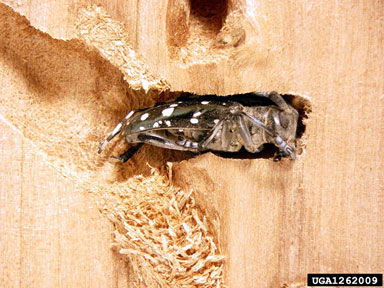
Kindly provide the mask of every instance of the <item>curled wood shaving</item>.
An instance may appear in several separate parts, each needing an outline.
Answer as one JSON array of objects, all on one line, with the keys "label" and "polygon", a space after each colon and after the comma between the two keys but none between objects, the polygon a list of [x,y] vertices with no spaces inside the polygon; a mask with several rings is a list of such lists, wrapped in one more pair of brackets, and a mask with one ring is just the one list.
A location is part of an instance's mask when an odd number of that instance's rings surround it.
[{"label": "curled wood shaving", "polygon": [[80,10],[76,26],[76,32],[79,38],[84,40],[87,44],[98,49],[102,55],[123,72],[125,80],[129,83],[131,88],[137,90],[143,89],[146,93],[149,89],[154,89],[162,91],[168,90],[170,86],[166,80],[149,72],[148,66],[134,50],[130,48],[126,31],[122,24],[113,20],[101,7],[91,6]]},{"label": "curled wood shaving", "polygon": [[116,229],[114,233],[115,243],[121,253],[130,257],[138,257],[150,264],[144,273],[151,274],[151,279],[156,279],[160,287],[223,287],[223,263],[224,259],[214,241],[214,234],[208,230],[208,221],[195,205],[195,201],[192,195],[192,191],[186,192],[171,185],[166,177],[160,175],[156,170],[152,169],[151,177],[136,176],[127,180],[124,186],[120,184],[105,187],[102,206],[102,210],[112,221],[115,225]]},{"label": "curled wood shaving", "polygon": [[[223,287],[223,259],[215,242],[216,237],[215,233],[209,230],[208,220],[198,209],[192,196],[192,191],[186,192],[171,186],[168,179],[153,169],[151,177],[136,176],[125,181],[108,185],[94,186],[94,194],[102,194],[101,209],[115,225],[116,229],[114,233],[115,246],[122,255],[127,255],[137,275],[137,287],[157,286],[162,287]],[[102,55],[122,71],[125,79],[133,89],[142,89],[146,92],[151,89],[163,91],[169,89],[169,85],[165,80],[151,74],[147,66],[129,46],[127,37],[123,26],[118,22],[113,20],[104,12],[102,8],[94,6],[81,10],[76,28],[78,34],[88,45],[96,47]]]}]

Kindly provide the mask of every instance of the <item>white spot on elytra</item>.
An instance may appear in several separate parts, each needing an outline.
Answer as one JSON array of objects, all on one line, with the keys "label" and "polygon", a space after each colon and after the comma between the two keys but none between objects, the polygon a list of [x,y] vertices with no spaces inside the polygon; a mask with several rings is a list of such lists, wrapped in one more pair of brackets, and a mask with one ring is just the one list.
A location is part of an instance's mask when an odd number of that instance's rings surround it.
[{"label": "white spot on elytra", "polygon": [[169,128],[171,126],[171,122],[168,120],[166,120],[165,123]]},{"label": "white spot on elytra", "polygon": [[167,117],[171,115],[172,115],[172,114],[174,110],[174,108],[167,108],[162,111],[162,115],[165,117]]},{"label": "white spot on elytra", "polygon": [[125,120],[127,120],[131,117],[134,112],[135,111],[130,111],[125,118]]},{"label": "white spot on elytra", "polygon": [[197,124],[199,122],[198,119],[195,118],[191,118],[190,121],[192,124]]},{"label": "white spot on elytra", "polygon": [[163,123],[162,120],[159,120],[158,123],[161,124]]},{"label": "white spot on elytra", "polygon": [[174,103],[175,104],[171,104],[170,107],[173,108],[178,106],[178,104]]},{"label": "white spot on elytra", "polygon": [[120,122],[114,129],[112,133],[110,134],[114,134],[113,135],[118,133],[120,130],[122,126],[122,125]]},{"label": "white spot on elytra", "polygon": [[145,120],[148,118],[149,114],[147,113],[143,114],[140,118],[140,120],[144,121]]},{"label": "white spot on elytra", "polygon": [[214,122],[215,124],[219,123],[219,119],[215,119]]},{"label": "white spot on elytra", "polygon": [[139,127],[140,132],[141,131],[145,130],[145,128],[141,126],[142,127]]},{"label": "white spot on elytra", "polygon": [[204,105],[209,104],[209,101],[203,101],[200,103]]},{"label": "white spot on elytra", "polygon": [[193,117],[197,117],[201,115],[202,113],[198,111],[199,112],[195,112],[193,115]]},{"label": "white spot on elytra", "polygon": [[158,128],[159,127],[159,123],[157,122],[156,121],[153,125],[153,128]]}]

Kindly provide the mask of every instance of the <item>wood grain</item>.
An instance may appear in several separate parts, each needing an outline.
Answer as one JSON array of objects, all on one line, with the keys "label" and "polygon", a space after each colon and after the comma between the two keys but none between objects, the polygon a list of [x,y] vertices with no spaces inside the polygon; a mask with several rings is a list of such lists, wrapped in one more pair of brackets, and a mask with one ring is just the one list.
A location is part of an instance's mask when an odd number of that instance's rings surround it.
[{"label": "wood grain", "polygon": [[2,165],[0,167],[0,236],[0,251],[1,267],[0,271],[1,287],[126,287],[128,282],[127,263],[121,260],[110,248],[112,227],[108,220],[100,215],[92,198],[77,188],[76,184],[63,177],[47,162],[44,154],[40,152],[13,127],[5,119],[1,118],[0,123],[1,136],[0,141],[0,157]]},{"label": "wood grain", "polygon": [[[382,1],[326,2],[295,1],[277,2],[260,1],[234,1],[229,11],[237,5],[243,9],[246,38],[244,43],[229,51],[226,60],[216,63],[182,63],[171,55],[167,40],[167,15],[184,1],[98,1],[114,19],[124,22],[129,28],[131,45],[143,55],[151,70],[165,77],[174,90],[223,94],[276,90],[283,93],[292,91],[311,98],[312,109],[305,132],[306,148],[296,161],[275,163],[268,159],[235,159],[221,158],[209,153],[173,165],[174,182],[184,188],[193,188],[199,205],[211,216],[218,215],[221,223],[220,242],[226,258],[226,284],[230,287],[304,287],[307,272],[337,273],[383,272],[384,268],[384,182],[384,138],[384,22]],[[110,226],[94,212],[88,212],[89,198],[76,192],[76,187],[45,165],[18,133],[2,123],[1,190],[1,259],[3,275],[10,287],[76,286],[121,287],[128,285],[120,265],[109,250]],[[68,3],[63,0],[53,4],[48,1],[29,1],[20,5],[15,1],[6,2],[31,20],[32,25],[49,33],[52,37],[66,39],[73,37],[76,10],[88,3]]]}]

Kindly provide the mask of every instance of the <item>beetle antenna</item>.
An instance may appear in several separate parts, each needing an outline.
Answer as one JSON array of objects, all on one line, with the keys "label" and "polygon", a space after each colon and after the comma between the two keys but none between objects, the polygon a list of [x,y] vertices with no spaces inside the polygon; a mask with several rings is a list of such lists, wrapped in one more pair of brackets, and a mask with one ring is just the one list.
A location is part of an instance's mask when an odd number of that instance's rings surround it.
[{"label": "beetle antenna", "polygon": [[133,110],[129,112],[123,120],[119,122],[108,137],[101,143],[99,147],[98,154],[99,154],[104,150],[106,146],[114,137],[120,133],[122,128],[124,124],[126,124],[133,114],[140,110]]},{"label": "beetle antenna", "polygon": [[273,137],[273,138],[277,136],[274,132],[267,127],[265,126],[266,125],[254,117],[244,112],[241,112],[242,115],[246,117],[253,123],[257,126],[265,131],[269,136]]}]

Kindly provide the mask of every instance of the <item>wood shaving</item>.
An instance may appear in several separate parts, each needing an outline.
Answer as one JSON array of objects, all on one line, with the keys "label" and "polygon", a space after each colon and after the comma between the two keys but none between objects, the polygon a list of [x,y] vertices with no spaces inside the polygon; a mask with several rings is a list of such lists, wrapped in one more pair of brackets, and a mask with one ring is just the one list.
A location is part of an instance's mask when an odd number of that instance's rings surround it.
[{"label": "wood shaving", "polygon": [[[104,188],[101,204],[102,210],[115,225],[116,229],[114,233],[115,245],[121,254],[131,257],[137,257],[149,264],[143,273],[148,275],[162,287],[223,287],[223,268],[224,258],[221,254],[215,241],[216,236],[209,232],[209,225],[208,220],[196,206],[192,191],[186,192],[169,184],[169,179],[159,174],[157,170],[153,169],[151,177],[136,176],[127,180],[124,184],[113,184]],[[138,273],[143,275],[142,267],[136,267]]]},{"label": "wood shaving", "polygon": [[[142,158],[136,162],[126,163],[124,167],[113,161],[109,162],[97,154],[98,145],[111,127],[106,127],[106,123],[113,125],[126,114],[122,105],[110,105],[119,111],[104,107],[106,94],[111,93],[121,101],[129,94],[126,107],[145,105],[152,97],[160,94],[154,87],[165,90],[168,86],[153,76],[130,48],[121,44],[126,40],[117,38],[115,27],[108,17],[96,28],[85,25],[84,36],[99,35],[95,44],[104,57],[117,53],[110,60],[124,72],[130,84],[138,82],[136,88],[143,87],[132,96],[132,89],[126,88],[120,72],[94,50],[84,46],[84,41],[72,40],[65,41],[56,39],[32,27],[26,19],[8,8],[4,8],[2,16],[4,25],[0,26],[0,31],[6,40],[1,45],[3,63],[0,67],[0,71],[8,85],[0,100],[0,113],[28,140],[25,145],[33,145],[43,153],[41,160],[45,161],[61,174],[72,181],[81,190],[90,192],[94,200],[99,203],[99,209],[107,215],[115,225],[115,246],[127,259],[135,273],[128,276],[136,282],[128,287],[223,287],[223,258],[220,254],[216,229],[197,207],[191,193],[170,186],[169,179],[155,171],[147,177],[141,175],[129,178],[122,170],[134,171],[135,175],[143,173],[142,166],[157,157],[162,158],[168,151],[152,155],[144,150]],[[151,91],[144,96],[145,86]],[[115,46],[123,49],[114,51]],[[108,37],[115,37],[111,43]]]},{"label": "wood shaving", "polygon": [[132,89],[138,90],[142,89],[146,92],[150,89],[164,91],[169,90],[170,86],[168,82],[163,78],[153,75],[149,70],[148,66],[134,50],[130,47],[125,29],[122,24],[114,20],[100,7],[93,6],[79,10],[78,20],[76,26],[76,33],[80,39],[82,39],[89,45],[97,48],[104,57],[119,68],[124,73],[124,78],[129,84]]}]

